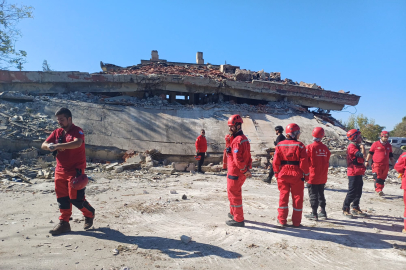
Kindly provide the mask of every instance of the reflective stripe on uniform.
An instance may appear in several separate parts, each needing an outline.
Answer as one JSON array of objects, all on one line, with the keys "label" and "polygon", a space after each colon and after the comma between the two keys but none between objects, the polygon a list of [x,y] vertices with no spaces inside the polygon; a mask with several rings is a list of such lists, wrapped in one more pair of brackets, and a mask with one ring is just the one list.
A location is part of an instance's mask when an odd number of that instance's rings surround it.
[{"label": "reflective stripe on uniform", "polygon": [[302,209],[299,209],[293,208],[294,211],[302,211]]},{"label": "reflective stripe on uniform", "polygon": [[279,209],[288,209],[288,206],[284,206],[286,207],[279,207]]},{"label": "reflective stripe on uniform", "polygon": [[239,144],[241,145],[242,143],[247,141],[248,143],[248,139],[246,139],[242,140]]},{"label": "reflective stripe on uniform", "polygon": [[283,146],[299,146],[300,148],[304,148],[302,145],[298,144],[282,144],[278,143],[280,144],[276,145],[276,147]]},{"label": "reflective stripe on uniform", "polygon": [[247,166],[246,165],[241,169],[240,170],[240,171],[244,171],[245,170]]},{"label": "reflective stripe on uniform", "polygon": [[237,207],[242,207],[242,205],[230,205],[230,207],[234,207],[239,208]]}]

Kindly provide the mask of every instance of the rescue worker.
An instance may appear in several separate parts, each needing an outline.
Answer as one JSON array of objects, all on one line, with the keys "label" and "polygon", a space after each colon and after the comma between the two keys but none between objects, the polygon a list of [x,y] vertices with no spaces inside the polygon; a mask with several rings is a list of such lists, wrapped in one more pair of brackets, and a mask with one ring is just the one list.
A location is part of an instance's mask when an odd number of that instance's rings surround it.
[{"label": "rescue worker", "polygon": [[369,161],[372,156],[372,166],[371,164],[374,180],[374,185],[376,193],[380,196],[384,195],[383,191],[385,181],[387,177],[389,170],[389,161],[391,161],[391,165],[393,166],[395,162],[392,151],[392,147],[388,140],[389,138],[389,132],[383,130],[380,135],[381,139],[373,143],[370,149],[365,162],[365,166],[368,167]]},{"label": "rescue worker", "polygon": [[226,151],[228,147],[230,147],[231,142],[232,138],[232,135],[228,134],[225,137],[225,142],[226,148],[224,149],[223,158],[223,169],[226,170],[227,168],[227,153]]},{"label": "rescue worker", "polygon": [[66,108],[61,108],[55,114],[60,128],[54,130],[50,136],[42,144],[41,149],[56,152],[55,185],[55,191],[61,214],[59,218],[60,222],[49,232],[54,235],[72,231],[69,222],[72,212],[72,204],[76,207],[83,213],[85,220],[84,229],[88,229],[92,227],[95,214],[95,210],[88,202],[85,198],[85,188],[78,190],[73,189],[70,182],[80,173],[84,173],[86,166],[85,143],[85,138],[83,130],[72,123],[72,115],[70,110]]},{"label": "rescue worker", "polygon": [[309,179],[309,171],[308,158],[304,144],[298,141],[300,134],[300,128],[296,123],[292,123],[286,126],[286,133],[287,139],[278,143],[276,147],[274,156],[273,167],[277,181],[280,194],[278,213],[277,223],[282,226],[286,226],[289,209],[288,210],[289,196],[291,192],[293,208],[292,218],[293,226],[299,227],[302,219],[302,213],[304,190],[304,181]]},{"label": "rescue worker", "polygon": [[[283,128],[282,126],[277,126],[276,125],[275,130],[277,137],[275,142],[274,140],[274,145],[276,146],[280,141],[284,141],[286,138],[283,134],[284,129]],[[272,179],[274,175],[274,172],[273,167],[271,164],[268,177],[263,180],[263,181],[267,183],[271,183]]]},{"label": "rescue worker", "polygon": [[[365,146],[361,144],[362,140],[361,133],[358,129],[352,129],[347,132],[347,137],[350,142],[347,148],[347,174],[349,179],[348,190],[346,197],[343,204],[343,215],[348,218],[353,218],[353,214],[354,215],[363,217],[367,215],[363,212],[362,212],[359,206],[361,195],[362,197],[363,180],[362,178],[366,170],[364,163],[364,158],[366,155],[365,150]],[[350,206],[352,203],[352,210],[350,213]]]},{"label": "rescue worker", "polygon": [[204,174],[204,173],[201,168],[204,162],[205,156],[207,149],[207,141],[205,135],[205,130],[203,129],[201,129],[201,135],[198,136],[195,143],[196,151],[197,156],[200,156],[200,158],[198,161],[198,173]]},{"label": "rescue worker", "polygon": [[399,173],[402,178],[401,189],[405,190],[404,191],[404,195],[403,196],[405,208],[404,209],[404,227],[402,231],[402,233],[405,233],[406,235],[406,146],[402,146],[401,149],[405,151],[400,156],[394,167],[395,170]]},{"label": "rescue worker", "polygon": [[247,177],[251,177],[250,169],[252,168],[252,161],[250,151],[250,144],[247,138],[243,133],[242,126],[243,121],[240,115],[236,114],[231,116],[228,120],[229,132],[233,139],[232,140],[230,145],[227,149],[227,191],[230,204],[230,212],[228,216],[231,220],[226,221],[227,225],[232,226],[245,227],[242,202],[242,191],[241,189]]},{"label": "rescue worker", "polygon": [[[313,128],[312,134],[314,143],[306,146],[307,153],[309,161],[309,179],[307,183],[308,192],[310,200],[312,211],[309,215],[305,215],[305,217],[311,220],[325,219],[327,218],[326,209],[325,211],[326,204],[326,200],[324,194],[324,190],[327,179],[329,165],[329,161],[331,154],[327,146],[322,143],[321,141],[325,134],[324,129],[320,127]],[[321,210],[318,214],[317,212],[318,206],[320,206]]]}]

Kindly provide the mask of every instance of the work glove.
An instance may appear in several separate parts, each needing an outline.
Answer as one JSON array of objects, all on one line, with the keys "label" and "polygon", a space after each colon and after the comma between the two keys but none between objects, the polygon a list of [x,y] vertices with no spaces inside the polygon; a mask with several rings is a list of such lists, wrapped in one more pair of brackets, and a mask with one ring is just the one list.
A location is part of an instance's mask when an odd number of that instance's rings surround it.
[{"label": "work glove", "polygon": [[231,153],[231,147],[227,147],[226,149],[226,153]]}]

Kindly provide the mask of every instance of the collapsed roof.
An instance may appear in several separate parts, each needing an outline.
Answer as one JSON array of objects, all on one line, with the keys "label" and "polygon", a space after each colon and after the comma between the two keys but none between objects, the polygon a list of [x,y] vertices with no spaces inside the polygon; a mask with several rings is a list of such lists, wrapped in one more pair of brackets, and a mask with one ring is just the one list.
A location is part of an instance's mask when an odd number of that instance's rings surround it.
[{"label": "collapsed roof", "polygon": [[72,72],[0,71],[0,92],[16,91],[41,94],[64,93],[77,91],[85,93],[93,93],[124,92],[140,98],[147,96],[163,95],[171,102],[175,102],[177,96],[183,96],[183,100],[190,104],[204,104],[208,102],[233,101],[237,103],[258,104],[279,101],[287,101],[307,108],[314,107],[326,110],[340,110],[346,105],[354,106],[358,104],[360,96],[342,92],[336,92],[325,90],[315,84],[308,84],[303,82],[297,83],[289,79],[282,80],[279,72],[254,72],[242,69],[238,66],[204,64],[203,53],[197,52],[196,63],[189,63],[169,62],[159,58],[157,51],[152,51],[152,56],[150,60],[141,60],[140,64],[124,68],[114,65],[101,63],[102,72],[93,74],[82,72]]}]

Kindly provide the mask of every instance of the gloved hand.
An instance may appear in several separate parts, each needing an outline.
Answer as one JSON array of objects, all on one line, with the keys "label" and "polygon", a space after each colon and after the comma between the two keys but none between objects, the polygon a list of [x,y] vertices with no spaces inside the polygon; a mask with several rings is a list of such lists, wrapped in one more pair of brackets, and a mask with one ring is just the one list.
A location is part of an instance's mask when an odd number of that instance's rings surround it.
[{"label": "gloved hand", "polygon": [[231,147],[227,147],[226,149],[226,153],[231,153]]}]

